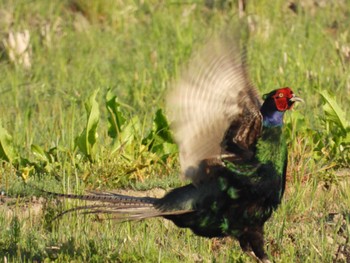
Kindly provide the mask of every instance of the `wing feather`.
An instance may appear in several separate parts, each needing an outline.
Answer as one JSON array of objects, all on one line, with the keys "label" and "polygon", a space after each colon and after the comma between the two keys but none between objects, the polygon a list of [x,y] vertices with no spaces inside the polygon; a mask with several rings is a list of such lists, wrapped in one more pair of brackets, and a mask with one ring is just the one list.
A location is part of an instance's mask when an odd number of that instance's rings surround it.
[{"label": "wing feather", "polygon": [[203,179],[207,174],[201,167],[204,160],[218,159],[224,152],[239,159],[248,157],[252,146],[260,134],[262,119],[260,112],[261,103],[255,89],[248,79],[245,65],[242,61],[240,52],[235,41],[224,37],[219,37],[209,42],[204,49],[197,54],[190,62],[188,68],[183,72],[181,77],[172,87],[168,95],[167,102],[168,110],[175,138],[179,146],[181,167],[184,177],[195,181]]}]

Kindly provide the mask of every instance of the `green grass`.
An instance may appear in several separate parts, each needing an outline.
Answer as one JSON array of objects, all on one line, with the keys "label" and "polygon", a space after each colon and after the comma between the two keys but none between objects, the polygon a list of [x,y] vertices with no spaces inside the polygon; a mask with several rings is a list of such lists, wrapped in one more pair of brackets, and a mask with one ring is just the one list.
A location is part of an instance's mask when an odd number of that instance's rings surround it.
[{"label": "green grass", "polygon": [[[5,160],[0,164],[0,189],[11,197],[0,209],[0,259],[9,262],[107,262],[246,262],[251,260],[242,253],[236,240],[211,240],[197,237],[188,230],[178,229],[172,223],[159,219],[121,224],[107,220],[100,222],[99,218],[72,214],[50,222],[56,212],[76,204],[76,202],[32,199],[38,194],[23,182],[22,177],[35,184],[60,192],[80,192],[86,189],[105,189],[130,188],[142,190],[160,187],[168,190],[183,183],[178,178],[178,166],[177,157],[165,135],[160,138],[156,126],[168,127],[156,115],[157,110],[164,108],[164,98],[168,85],[179,73],[182,66],[212,33],[220,31],[228,21],[237,21],[237,1],[213,1],[214,7],[210,8],[201,1],[115,1],[55,0],[51,1],[1,0],[0,9],[8,15],[0,15],[0,35],[3,40],[9,31],[30,30],[32,66],[29,70],[11,62],[5,48],[0,49],[0,125],[13,137],[8,146],[15,151],[13,165]],[[350,162],[350,124],[350,52],[350,5],[349,1],[323,1],[317,6],[306,0],[295,1],[299,12],[292,12],[285,0],[266,1],[248,1],[246,12],[240,23],[251,32],[247,41],[248,61],[252,81],[262,94],[278,87],[289,86],[306,101],[286,116],[286,131],[289,136],[289,154],[288,184],[283,204],[266,225],[267,252],[277,262],[350,262],[349,232],[350,198],[349,166]],[[95,101],[99,110],[96,143],[89,140],[87,144],[94,147],[91,163],[82,149],[76,147],[76,138],[88,127],[85,101],[99,88]],[[109,136],[110,114],[106,106],[106,97],[108,90],[117,97],[119,104],[117,116],[123,116],[126,121],[121,130],[125,136],[131,133],[133,137],[125,147],[118,148],[118,139]],[[343,113],[328,114],[321,94],[324,90],[336,95],[333,99]],[[341,130],[339,116],[346,119],[345,130]],[[126,128],[132,117],[138,118],[134,124]],[[47,29],[46,37],[42,32],[43,28]],[[150,146],[152,140],[159,144]]]}]

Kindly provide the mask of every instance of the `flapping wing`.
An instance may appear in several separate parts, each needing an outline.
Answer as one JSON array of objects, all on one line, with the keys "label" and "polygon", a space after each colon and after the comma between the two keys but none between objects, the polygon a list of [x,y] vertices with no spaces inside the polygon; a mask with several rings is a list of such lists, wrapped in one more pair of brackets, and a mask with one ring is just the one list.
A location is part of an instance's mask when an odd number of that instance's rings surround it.
[{"label": "flapping wing", "polygon": [[181,167],[184,177],[196,181],[201,180],[206,174],[201,167],[204,160],[220,159],[222,154],[227,154],[237,160],[251,157],[251,147],[260,134],[262,121],[260,110],[261,103],[255,89],[248,80],[246,68],[241,58],[241,53],[232,39],[220,37],[209,42],[204,49],[191,60],[189,66],[183,73],[179,81],[175,83],[168,95],[167,102],[168,110],[175,138],[179,146]]}]

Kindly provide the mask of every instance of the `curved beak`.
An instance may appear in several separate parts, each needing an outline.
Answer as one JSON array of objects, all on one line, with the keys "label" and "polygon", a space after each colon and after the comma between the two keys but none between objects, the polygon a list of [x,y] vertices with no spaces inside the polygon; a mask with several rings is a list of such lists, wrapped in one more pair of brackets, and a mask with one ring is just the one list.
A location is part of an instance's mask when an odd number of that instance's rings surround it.
[{"label": "curved beak", "polygon": [[304,100],[303,99],[299,97],[294,94],[293,93],[293,97],[289,99],[289,101],[294,102],[303,102],[304,104]]}]

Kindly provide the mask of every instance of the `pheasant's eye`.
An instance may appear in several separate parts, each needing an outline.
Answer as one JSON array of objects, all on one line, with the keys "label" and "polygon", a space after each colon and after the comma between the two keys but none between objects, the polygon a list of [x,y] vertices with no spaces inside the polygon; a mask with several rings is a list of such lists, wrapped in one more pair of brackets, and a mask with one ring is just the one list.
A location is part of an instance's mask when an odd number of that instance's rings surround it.
[{"label": "pheasant's eye", "polygon": [[281,99],[284,95],[283,93],[279,93],[278,95]]}]

